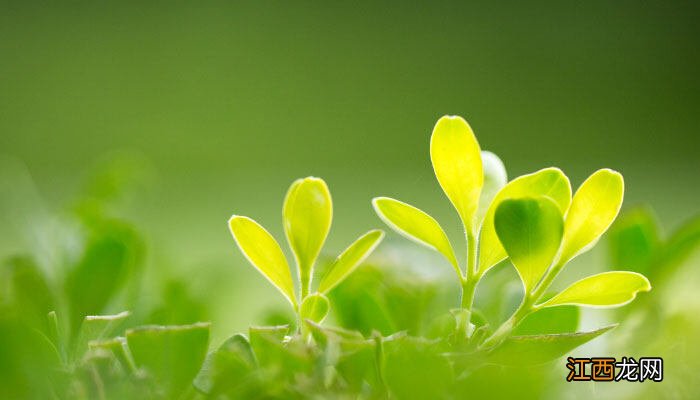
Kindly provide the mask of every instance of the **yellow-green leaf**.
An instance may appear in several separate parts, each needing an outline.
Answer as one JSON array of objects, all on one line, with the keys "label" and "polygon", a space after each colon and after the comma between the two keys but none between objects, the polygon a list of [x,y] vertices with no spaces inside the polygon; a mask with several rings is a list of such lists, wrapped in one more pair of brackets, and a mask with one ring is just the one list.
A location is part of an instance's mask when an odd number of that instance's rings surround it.
[{"label": "yellow-green leaf", "polygon": [[329,190],[325,182],[321,179],[313,177],[296,180],[290,187],[284,201],[283,214],[285,234],[296,259],[303,292],[309,289],[314,262],[318,256],[328,234],[332,219],[332,202]]},{"label": "yellow-green leaf", "polygon": [[553,200],[557,205],[561,214],[565,215],[571,201],[571,189],[569,180],[563,172],[556,168],[546,168],[536,172],[518,177],[509,183],[501,189],[491,203],[484,219],[480,233],[479,252],[479,272],[483,273],[507,257],[506,252],[499,240],[494,227],[494,215],[499,204],[506,199],[528,197],[546,196]]},{"label": "yellow-green leaf", "polygon": [[611,271],[587,277],[574,283],[549,300],[542,304],[542,308],[563,305],[573,305],[599,307],[612,307],[624,305],[632,301],[636,296],[638,292],[645,292],[651,290],[651,286],[647,278],[639,273],[624,271]]},{"label": "yellow-green leaf", "polygon": [[548,269],[557,253],[563,234],[563,221],[561,213],[556,203],[545,197],[534,198],[508,199],[500,203],[495,215],[495,227],[499,238],[512,262],[523,281],[527,293],[530,293]]},{"label": "yellow-green leaf", "polygon": [[314,293],[314,294],[307,296],[301,304],[301,315],[302,319],[307,319],[319,323],[327,316],[330,307],[328,298],[320,293]]},{"label": "yellow-green leaf", "polygon": [[455,257],[454,252],[449,240],[444,231],[437,221],[429,215],[417,208],[410,205],[394,199],[386,197],[378,197],[373,199],[372,203],[375,210],[379,217],[389,226],[398,233],[408,238],[438,251],[450,262],[460,275],[458,264]]},{"label": "yellow-green leaf", "polygon": [[608,228],[612,223],[617,215],[622,204],[624,192],[624,183],[622,175],[609,169],[601,169],[592,174],[579,188],[574,196],[565,221],[565,229],[560,258],[560,263],[566,262],[588,249]]},{"label": "yellow-green leaf", "polygon": [[482,151],[481,153],[484,175],[484,182],[479,201],[479,205],[477,213],[477,225],[480,225],[491,203],[496,195],[507,183],[507,173],[504,165],[500,158],[494,153],[487,151]]},{"label": "yellow-green leaf", "polygon": [[375,249],[384,237],[384,232],[380,230],[371,230],[356,240],[338,256],[321,280],[317,291],[323,293],[327,293],[351,274],[354,269]]},{"label": "yellow-green leaf", "polygon": [[481,155],[479,145],[471,128],[465,120],[458,116],[444,116],[437,121],[432,133],[430,145],[431,160],[436,177],[443,190],[456,209],[463,222],[465,229],[469,231],[475,232],[474,219],[478,207],[479,199],[484,180]]},{"label": "yellow-green leaf", "polygon": [[292,305],[296,305],[293,283],[290,270],[286,259],[278,243],[269,232],[252,219],[242,216],[233,216],[229,221],[230,230],[236,243],[248,261],[288,299]]}]

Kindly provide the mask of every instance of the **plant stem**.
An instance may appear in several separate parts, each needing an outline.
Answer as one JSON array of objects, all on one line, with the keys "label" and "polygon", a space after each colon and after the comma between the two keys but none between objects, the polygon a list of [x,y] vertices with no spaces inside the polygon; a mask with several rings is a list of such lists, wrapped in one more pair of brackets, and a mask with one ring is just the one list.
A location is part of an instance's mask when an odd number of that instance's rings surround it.
[{"label": "plant stem", "polygon": [[480,276],[476,272],[476,245],[475,236],[469,228],[465,229],[467,244],[467,260],[466,273],[460,276],[461,292],[461,309],[466,311],[464,318],[459,318],[459,325],[457,329],[458,334],[467,336],[470,335],[469,326],[471,322],[471,317],[475,291]]},{"label": "plant stem", "polygon": [[480,348],[489,348],[497,346],[510,335],[510,334],[525,317],[538,309],[536,304],[562,269],[566,262],[559,261],[551,268],[531,293],[526,294],[520,305],[513,315],[509,319],[499,326],[497,330],[481,344]]}]

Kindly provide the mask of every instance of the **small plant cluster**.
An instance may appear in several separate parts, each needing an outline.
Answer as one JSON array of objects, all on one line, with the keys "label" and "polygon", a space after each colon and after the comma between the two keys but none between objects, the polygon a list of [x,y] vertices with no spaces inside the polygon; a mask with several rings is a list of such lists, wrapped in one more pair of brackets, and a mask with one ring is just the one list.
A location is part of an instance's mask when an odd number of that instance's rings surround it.
[{"label": "small plant cluster", "polygon": [[[82,246],[59,276],[51,276],[30,257],[14,257],[3,265],[0,295],[0,398],[154,399],[325,398],[399,399],[456,398],[484,395],[542,395],[543,389],[532,382],[546,382],[552,368],[538,368],[614,328],[615,324],[590,331],[578,331],[580,307],[620,307],[652,288],[646,274],[656,286],[700,243],[700,226],[694,220],[663,241],[648,212],[633,211],[613,227],[610,237],[612,263],[634,270],[602,272],[576,281],[560,290],[552,290],[555,279],[572,259],[594,246],[615,220],[622,204],[624,187],[622,175],[606,168],[592,173],[573,194],[568,177],[558,168],[546,168],[508,181],[503,162],[493,153],[482,151],[468,123],[460,117],[444,116],[437,121],[430,140],[430,156],[437,181],[454,208],[464,230],[464,260],[459,260],[455,248],[440,224],[424,210],[387,196],[371,200],[378,217],[395,232],[439,253],[454,271],[458,293],[447,287],[443,281],[425,279],[397,261],[390,265],[367,259],[386,235],[379,229],[364,233],[328,264],[320,256],[334,218],[330,189],[322,179],[310,177],[293,182],[283,202],[283,229],[296,267],[293,271],[278,240],[253,219],[235,214],[229,221],[230,233],[243,255],[286,299],[294,316],[286,325],[252,326],[246,334],[235,334],[210,351],[210,325],[178,285],[170,286],[165,297],[174,306],[153,310],[151,314],[122,312],[110,315],[116,304],[128,304],[142,265],[143,241],[128,223],[108,217],[92,204],[78,218],[83,234]],[[619,311],[620,321],[629,315]],[[492,387],[505,379],[508,384]]]}]

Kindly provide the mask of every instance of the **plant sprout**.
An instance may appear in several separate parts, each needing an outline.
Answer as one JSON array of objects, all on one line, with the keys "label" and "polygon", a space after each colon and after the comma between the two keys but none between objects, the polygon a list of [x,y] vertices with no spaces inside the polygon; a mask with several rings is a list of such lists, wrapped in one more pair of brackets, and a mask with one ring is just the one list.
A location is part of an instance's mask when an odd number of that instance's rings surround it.
[{"label": "plant sprout", "polygon": [[288,262],[279,244],[270,233],[255,221],[247,217],[234,215],[229,219],[229,226],[234,239],[241,251],[251,264],[281,292],[291,305],[301,322],[306,319],[321,323],[329,311],[329,302],[326,294],[341,282],[373,251],[383,238],[384,232],[380,230],[370,230],[356,240],[339,255],[321,279],[315,292],[311,293],[312,278],[315,264],[329,232],[332,220],[332,199],[326,183],[320,178],[308,177],[294,181],[288,190],[283,207],[283,224],[286,237],[296,261],[299,293],[297,297]]},{"label": "plant sprout", "polygon": [[580,280],[548,300],[540,302],[555,278],[571,259],[592,247],[617,216],[623,199],[624,186],[621,174],[608,169],[598,170],[587,179],[572,198],[569,180],[558,168],[547,168],[515,179],[507,183],[506,172],[501,161],[492,153],[482,151],[469,124],[459,116],[444,116],[435,124],[430,141],[430,155],[435,175],[443,191],[456,210],[464,229],[467,251],[466,261],[460,266],[449,239],[438,222],[424,211],[401,201],[386,197],[376,197],[372,202],[379,217],[398,233],[440,252],[455,270],[461,287],[461,311],[456,313],[458,335],[470,338],[474,330],[471,320],[475,292],[478,282],[493,267],[508,257],[519,274],[525,293],[521,304],[513,315],[481,343],[481,348],[489,348],[501,343],[526,316],[542,308],[569,305],[600,307],[620,306],[632,300],[638,292],[651,290],[648,280],[642,274],[621,271],[607,272]]}]

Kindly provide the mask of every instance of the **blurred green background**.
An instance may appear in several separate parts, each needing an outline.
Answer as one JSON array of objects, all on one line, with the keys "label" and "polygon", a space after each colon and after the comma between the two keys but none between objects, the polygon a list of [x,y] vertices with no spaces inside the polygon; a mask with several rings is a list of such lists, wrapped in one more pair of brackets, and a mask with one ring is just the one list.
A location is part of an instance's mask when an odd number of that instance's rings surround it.
[{"label": "blurred green background", "polygon": [[[332,4],[321,2],[148,2],[23,2],[2,2],[0,14],[0,147],[5,205],[0,222],[0,257],[25,249],[35,238],[27,227],[45,210],[59,210],[73,199],[92,172],[114,156],[139,166],[141,182],[133,201],[119,210],[145,232],[149,243],[147,276],[167,276],[185,280],[193,292],[212,308],[214,342],[257,321],[261,311],[282,301],[235,249],[225,222],[232,213],[252,216],[282,240],[281,205],[286,188],[297,176],[316,175],[327,180],[335,201],[335,220],[326,250],[335,254],[361,232],[380,225],[369,202],[376,195],[394,196],[426,209],[445,225],[452,238],[460,238],[456,217],[433,178],[427,144],[434,121],[443,114],[461,114],[471,123],[483,148],[499,154],[512,177],[548,166],[562,167],[576,187],[589,174],[602,166],[620,170],[626,178],[626,205],[649,203],[667,228],[698,212],[700,68],[700,11],[693,1],[500,2],[432,2],[422,5],[387,2]],[[145,284],[142,297],[159,296],[153,285]],[[604,259],[599,250],[578,263]],[[685,300],[698,304],[698,297],[679,289]],[[21,176],[25,170],[35,186]],[[591,271],[573,271],[580,277]]]}]

